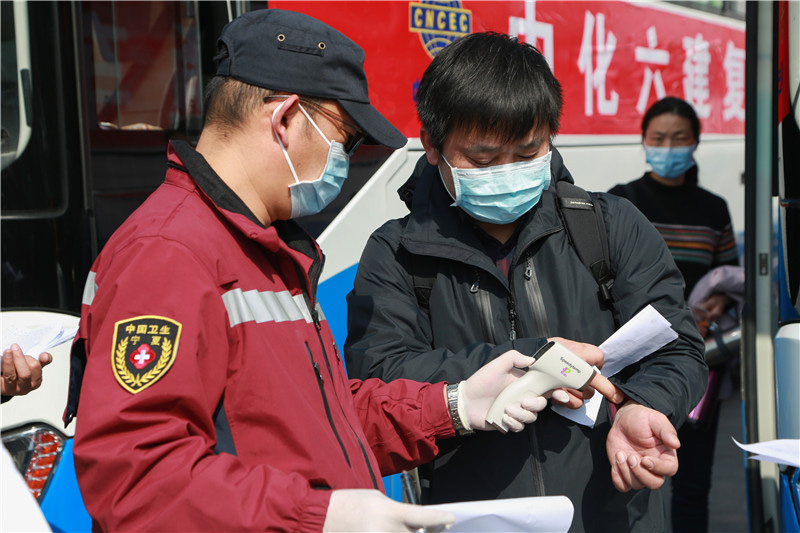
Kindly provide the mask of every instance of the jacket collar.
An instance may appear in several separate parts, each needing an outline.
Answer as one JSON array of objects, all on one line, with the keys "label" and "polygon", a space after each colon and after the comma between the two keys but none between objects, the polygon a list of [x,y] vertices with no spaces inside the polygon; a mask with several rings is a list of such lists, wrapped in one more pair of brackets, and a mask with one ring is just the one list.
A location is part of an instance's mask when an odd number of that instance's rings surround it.
[{"label": "jacket collar", "polygon": [[310,287],[315,286],[324,262],[324,256],[315,240],[293,220],[277,221],[268,227],[264,226],[240,198],[236,194],[216,173],[201,154],[184,141],[175,140],[169,142],[168,153],[168,169],[166,182],[186,188],[195,187],[206,202],[239,231],[271,252],[288,252],[303,272]]},{"label": "jacket collar", "polygon": [[[406,249],[414,254],[435,256],[453,259],[482,268],[491,272],[494,265],[484,252],[473,219],[457,207],[451,207],[453,201],[443,184],[437,167],[429,164],[423,154],[410,179],[397,192],[410,208],[411,214],[401,236],[401,242]],[[563,229],[563,225],[556,206],[555,183],[561,180],[573,182],[573,178],[563,163],[563,159],[555,148],[551,146],[553,153],[551,160],[551,184],[549,189],[544,191],[539,202],[521,218],[522,229],[519,233],[516,256],[520,256],[531,244],[540,238]]]},{"label": "jacket collar", "polygon": [[168,155],[168,166],[184,171],[191,176],[200,189],[219,209],[244,216],[254,224],[266,230],[266,228],[238,196],[216,173],[201,154],[184,141],[177,140],[169,142]]}]

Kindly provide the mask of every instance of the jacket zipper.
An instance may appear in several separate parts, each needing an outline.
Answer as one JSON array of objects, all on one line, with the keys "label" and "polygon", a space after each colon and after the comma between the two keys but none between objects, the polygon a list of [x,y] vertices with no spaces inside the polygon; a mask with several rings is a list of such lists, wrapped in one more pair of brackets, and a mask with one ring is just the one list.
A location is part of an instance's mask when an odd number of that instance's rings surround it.
[{"label": "jacket zipper", "polygon": [[[524,273],[526,292],[533,308],[536,325],[540,336],[549,337],[549,329],[546,322],[543,300],[536,275],[531,256],[528,254]],[[536,495],[541,496],[545,495],[545,491],[542,467],[538,459],[539,453],[538,439],[535,424],[528,424],[528,428],[532,452],[531,462],[533,479],[536,490]],[[514,294],[514,266],[513,262],[509,270],[513,273],[509,278],[509,291],[508,304],[511,329],[510,334],[510,340],[516,340],[516,320],[518,316]],[[542,329],[542,316],[545,316],[544,329]]]},{"label": "jacket zipper", "polygon": [[509,336],[509,340],[513,341],[517,339],[516,328],[516,324],[517,314],[515,300],[513,296],[513,293],[509,293],[507,300],[509,318],[510,328]]},{"label": "jacket zipper", "polygon": [[314,359],[307,341],[305,345],[317,379],[320,392],[323,402],[326,414],[331,428],[339,444],[345,459],[349,467],[352,467],[350,460],[333,420],[328,401],[324,388],[324,381],[320,371],[320,366]]},{"label": "jacket zipper", "polygon": [[[319,365],[314,359],[307,341],[305,344],[317,378],[327,417],[349,467],[353,468],[350,460],[332,417],[330,407],[324,387],[324,381],[321,374]],[[312,317],[327,368],[332,380],[334,379],[324,342],[321,335],[321,325],[315,303],[315,289],[312,294],[310,287],[308,292],[303,292]],[[315,256],[308,273],[311,286],[316,289],[325,259],[315,247]],[[339,402],[342,413],[361,450],[373,484],[374,488],[378,489],[378,484],[363,444],[344,413],[341,402]],[[301,280],[303,279],[302,268],[295,262],[295,267]],[[334,395],[338,398],[335,383],[332,384]],[[335,349],[338,360],[338,350]]]},{"label": "jacket zipper", "polygon": [[537,275],[534,266],[532,256],[528,254],[526,262],[526,268],[524,274],[526,280],[525,287],[528,300],[532,307],[538,334],[542,337],[550,337],[549,328],[546,311]]},{"label": "jacket zipper", "polygon": [[483,333],[489,343],[497,344],[497,337],[492,314],[490,295],[485,291],[480,289],[480,273],[477,268],[473,268],[475,279],[469,290],[471,294],[476,294],[477,298],[477,303],[480,314]]},{"label": "jacket zipper", "polygon": [[[375,474],[370,463],[368,455],[361,440],[350,423],[343,409],[341,401],[338,397],[336,386],[332,383],[334,394],[337,398],[341,412],[352,434],[360,448],[372,482],[375,489],[379,488]],[[311,313],[328,372],[332,380],[334,379],[332,370],[327,353],[324,342],[321,335],[321,324],[319,320],[319,315],[315,307]],[[338,352],[334,344],[334,349],[338,357]],[[319,365],[315,363],[317,371],[319,370]],[[326,401],[326,411],[327,409],[327,399]],[[311,353],[309,348],[309,354]],[[328,410],[329,418],[330,414]],[[333,425],[332,419],[331,424]]]}]

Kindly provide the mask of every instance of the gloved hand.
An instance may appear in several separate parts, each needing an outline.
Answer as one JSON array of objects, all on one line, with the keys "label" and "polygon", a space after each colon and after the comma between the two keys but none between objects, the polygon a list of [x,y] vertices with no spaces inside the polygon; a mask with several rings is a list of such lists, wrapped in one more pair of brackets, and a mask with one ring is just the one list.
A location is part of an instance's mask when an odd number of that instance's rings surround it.
[{"label": "gloved hand", "polygon": [[[525,374],[525,369],[534,363],[534,359],[515,350],[510,350],[485,365],[461,384],[459,399],[469,425],[473,430],[494,430],[495,428],[485,420],[491,405],[502,390]],[[547,401],[543,396],[528,395],[519,404],[507,406],[504,420],[511,431],[518,432],[524,429],[525,424],[534,422],[539,411],[546,407]]]},{"label": "gloved hand", "polygon": [[[459,411],[462,421],[466,421],[473,430],[494,430],[495,428],[485,420],[491,405],[502,390],[525,374],[525,370],[534,362],[533,358],[512,349],[485,365],[469,378],[461,383],[459,398]],[[615,404],[624,401],[624,394],[598,372],[587,387],[588,391],[575,391],[564,389],[549,392],[543,396],[525,395],[519,404],[506,405],[503,419],[510,431],[517,432],[522,431],[525,425],[536,420],[539,412],[545,408],[547,403],[546,398],[550,396],[573,408],[583,405],[583,398],[591,397],[595,388]],[[596,346],[555,338],[588,363],[598,366],[602,365],[603,354]],[[573,400],[576,405],[572,406]]]},{"label": "gloved hand", "polygon": [[364,531],[403,532],[415,531],[422,528],[429,532],[443,531],[451,527],[455,520],[455,516],[448,512],[415,505],[400,503],[390,499],[379,491],[367,489],[344,489],[332,491],[323,530],[327,532],[360,532]]}]

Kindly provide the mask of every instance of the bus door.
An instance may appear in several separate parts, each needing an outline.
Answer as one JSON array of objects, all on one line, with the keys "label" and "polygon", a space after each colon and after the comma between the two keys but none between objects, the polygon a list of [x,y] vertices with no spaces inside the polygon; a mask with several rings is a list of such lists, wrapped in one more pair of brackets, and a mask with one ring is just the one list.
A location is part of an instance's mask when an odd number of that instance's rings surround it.
[{"label": "bus door", "polygon": [[[800,6],[795,2],[780,1],[773,3],[747,3],[747,84],[746,175],[746,305],[744,310],[742,362],[745,438],[748,443],[800,438],[800,270],[800,164],[798,123],[800,119]],[[750,531],[800,531],[800,487],[797,467],[749,460],[745,463]]]}]

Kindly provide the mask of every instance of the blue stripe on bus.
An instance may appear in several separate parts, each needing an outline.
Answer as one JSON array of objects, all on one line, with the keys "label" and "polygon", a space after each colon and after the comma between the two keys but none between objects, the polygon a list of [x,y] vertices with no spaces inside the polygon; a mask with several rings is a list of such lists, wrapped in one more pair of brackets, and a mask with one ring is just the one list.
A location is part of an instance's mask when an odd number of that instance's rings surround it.
[{"label": "blue stripe on bus", "polygon": [[67,439],[59,463],[48,488],[41,502],[41,507],[44,515],[54,532],[90,532],[92,528],[92,522],[83,502],[76,478],[73,455],[73,439]]},{"label": "blue stripe on bus", "polygon": [[[343,348],[347,332],[347,311],[346,296],[352,290],[358,263],[329,278],[318,286],[317,297],[320,306],[324,312],[338,347]],[[402,487],[399,474],[384,477],[383,481],[387,496],[397,501],[402,501]]]}]

